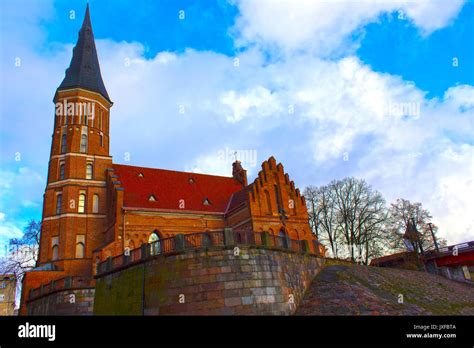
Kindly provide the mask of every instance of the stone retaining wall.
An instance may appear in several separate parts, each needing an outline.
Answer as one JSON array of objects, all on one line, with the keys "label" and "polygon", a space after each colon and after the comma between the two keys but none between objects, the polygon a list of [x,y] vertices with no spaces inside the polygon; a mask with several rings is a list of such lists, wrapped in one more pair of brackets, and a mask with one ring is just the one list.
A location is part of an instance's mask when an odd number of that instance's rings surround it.
[{"label": "stone retaining wall", "polygon": [[92,315],[93,313],[94,295],[95,291],[93,287],[88,289],[71,289],[59,291],[52,293],[28,302],[28,315]]},{"label": "stone retaining wall", "polygon": [[94,314],[99,315],[263,315],[286,315],[294,313],[311,281],[318,273],[322,267],[323,260],[314,255],[298,253],[285,250],[273,250],[241,246],[237,256],[234,249],[214,248],[210,250],[193,250],[177,255],[160,255],[128,268],[97,277],[94,308]]}]

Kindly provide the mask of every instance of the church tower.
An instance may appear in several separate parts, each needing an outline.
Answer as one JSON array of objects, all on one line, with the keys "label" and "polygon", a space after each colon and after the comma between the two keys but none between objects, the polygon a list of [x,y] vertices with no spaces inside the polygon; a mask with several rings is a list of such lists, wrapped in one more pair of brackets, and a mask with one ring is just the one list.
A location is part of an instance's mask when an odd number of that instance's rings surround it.
[{"label": "church tower", "polygon": [[54,95],[55,116],[47,183],[44,198],[42,229],[38,265],[39,269],[61,270],[72,276],[92,276],[92,251],[104,243],[103,232],[105,228],[107,191],[106,186],[106,169],[112,167],[112,159],[109,153],[109,117],[112,104],[102,79],[91,23],[88,4],[85,16],[69,67],[66,71],[65,77]]}]

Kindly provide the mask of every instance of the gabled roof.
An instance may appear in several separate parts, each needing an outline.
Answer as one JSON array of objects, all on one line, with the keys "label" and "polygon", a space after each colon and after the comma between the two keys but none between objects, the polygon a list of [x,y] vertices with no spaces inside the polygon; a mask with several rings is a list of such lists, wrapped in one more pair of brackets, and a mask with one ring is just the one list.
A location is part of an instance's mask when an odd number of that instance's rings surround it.
[{"label": "gabled roof", "polygon": [[[225,177],[167,170],[124,165],[113,164],[114,174],[118,176],[117,180],[124,189],[124,206],[128,208],[159,209],[167,210],[198,211],[213,213],[225,213],[227,207],[232,194],[242,190],[242,184],[232,177]],[[156,201],[149,201],[151,194],[155,197]],[[204,204],[206,198],[210,204]],[[184,207],[179,205],[184,201]],[[144,176],[139,176],[140,172]]]},{"label": "gabled roof", "polygon": [[238,207],[244,202],[246,201],[248,192],[252,189],[253,185],[254,184],[251,184],[234,193],[231,198],[226,213],[230,213],[230,212]]},{"label": "gabled roof", "polygon": [[89,11],[89,6],[87,3],[86,11],[83,23],[79,33],[79,37],[76,45],[73,50],[73,54],[69,68],[66,71],[65,77],[57,90],[61,90],[73,88],[81,88],[99,93],[106,99],[111,102],[102,79],[92,28]]}]

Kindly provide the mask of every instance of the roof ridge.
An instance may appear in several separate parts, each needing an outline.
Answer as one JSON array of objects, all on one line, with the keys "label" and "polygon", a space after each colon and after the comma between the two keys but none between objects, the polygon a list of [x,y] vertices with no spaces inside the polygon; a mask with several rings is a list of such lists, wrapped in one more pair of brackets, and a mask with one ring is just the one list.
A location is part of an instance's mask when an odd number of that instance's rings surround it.
[{"label": "roof ridge", "polygon": [[234,181],[238,182],[234,177],[230,176],[225,176],[210,174],[199,173],[184,171],[168,169],[158,168],[147,167],[130,165],[114,163],[111,165],[115,166],[118,166],[141,169],[152,170],[156,170],[172,172],[201,176],[216,177],[228,179],[232,179]]}]

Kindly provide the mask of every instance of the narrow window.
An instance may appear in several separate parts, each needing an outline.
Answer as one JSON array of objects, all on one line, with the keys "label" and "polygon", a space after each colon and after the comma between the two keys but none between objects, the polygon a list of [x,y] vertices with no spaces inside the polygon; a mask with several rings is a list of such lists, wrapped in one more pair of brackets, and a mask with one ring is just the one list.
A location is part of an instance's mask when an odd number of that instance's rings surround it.
[{"label": "narrow window", "polygon": [[87,152],[87,134],[82,134],[81,138],[80,151],[80,152],[85,153]]},{"label": "narrow window", "polygon": [[103,134],[101,131],[100,136],[100,146],[103,147],[104,145],[103,140],[104,136],[103,138]]},{"label": "narrow window", "polygon": [[99,211],[99,196],[98,194],[94,194],[93,197],[93,213],[98,213]]},{"label": "narrow window", "polygon": [[86,167],[86,179],[92,179],[93,175],[93,165],[90,163],[88,163]]},{"label": "narrow window", "polygon": [[59,248],[58,243],[59,245],[59,238],[57,235],[56,237],[52,237],[51,243],[52,251],[52,259],[53,261],[58,259],[59,255]]},{"label": "narrow window", "polygon": [[78,212],[81,213],[85,213],[86,196],[85,191],[80,191],[79,197]]},{"label": "narrow window", "polygon": [[99,129],[102,130],[102,110],[99,110]]},{"label": "narrow window", "polygon": [[61,139],[61,153],[66,153],[67,149],[67,138],[66,133],[63,133]]},{"label": "narrow window", "polygon": [[57,194],[56,201],[56,215],[57,215],[61,214],[62,200],[62,194]]},{"label": "narrow window", "polygon": [[60,180],[64,180],[65,176],[65,163],[63,162],[60,163],[59,178]]},{"label": "narrow window", "polygon": [[76,235],[76,242],[75,257],[78,258],[84,258],[85,250],[85,235]]},{"label": "narrow window", "polygon": [[266,190],[264,191],[267,203],[267,214],[271,214],[272,212],[271,201],[269,192]]},{"label": "narrow window", "polygon": [[277,185],[274,185],[275,195],[277,203],[278,212],[281,213],[282,213],[282,205],[280,193]]}]

